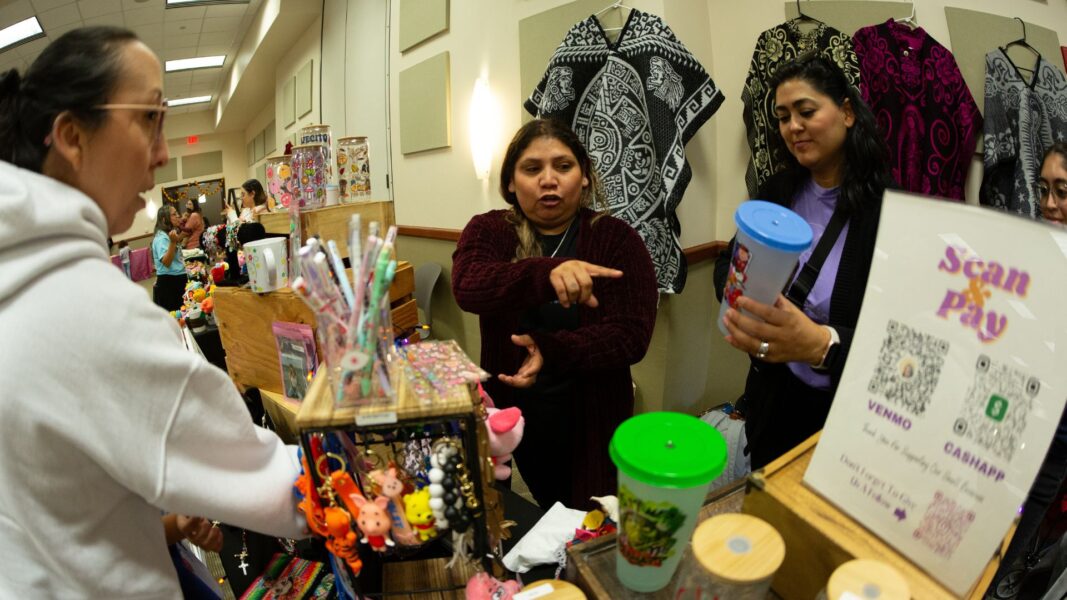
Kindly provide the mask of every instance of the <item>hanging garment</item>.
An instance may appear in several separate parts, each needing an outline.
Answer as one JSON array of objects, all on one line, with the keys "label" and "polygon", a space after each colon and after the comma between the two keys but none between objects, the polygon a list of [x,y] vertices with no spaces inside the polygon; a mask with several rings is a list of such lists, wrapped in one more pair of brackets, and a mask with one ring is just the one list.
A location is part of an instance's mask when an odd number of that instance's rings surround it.
[{"label": "hanging garment", "polygon": [[788,152],[781,139],[774,113],[774,90],[769,89],[769,81],[778,68],[800,55],[810,51],[820,52],[839,66],[852,86],[858,86],[860,81],[859,67],[850,36],[820,22],[814,29],[804,33],[799,29],[800,19],[794,19],[759,34],[742,96],[745,108],[743,114],[751,156],[745,177],[750,197],[755,197],[758,190],[770,176],[781,170]]},{"label": "hanging garment", "polygon": [[605,193],[611,214],[632,226],[641,236],[653,260],[660,292],[681,293],[688,270],[679,240],[680,224],[675,213],[692,175],[685,155],[685,145],[720,106],[724,97],[704,69],[659,17],[631,9],[616,43],[609,40],[594,15],[573,26],[550,60],[547,72],[524,105],[531,114],[545,118],[554,117],[570,124],[589,152]]},{"label": "hanging garment", "polygon": [[980,204],[1038,219],[1040,204],[1034,190],[1041,168],[1041,159],[1046,149],[1055,141],[1067,141],[1067,76],[1043,58],[1038,58],[1031,81],[1027,83],[1014,63],[1000,48],[986,55],[984,153],[984,176],[980,192]]},{"label": "hanging garment", "polygon": [[962,201],[964,197],[964,183],[982,124],[981,114],[951,52],[930,36],[920,27],[913,30],[891,19],[882,24],[861,29],[854,34],[853,41],[861,72],[861,92],[875,116],[889,147],[893,180],[904,190]]}]

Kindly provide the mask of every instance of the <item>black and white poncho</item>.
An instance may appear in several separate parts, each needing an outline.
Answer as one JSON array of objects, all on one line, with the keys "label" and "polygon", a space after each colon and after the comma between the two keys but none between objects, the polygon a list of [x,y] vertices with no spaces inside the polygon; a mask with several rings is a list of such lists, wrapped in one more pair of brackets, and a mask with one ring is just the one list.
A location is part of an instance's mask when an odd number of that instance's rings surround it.
[{"label": "black and white poncho", "polygon": [[644,241],[655,265],[659,290],[666,293],[682,292],[688,270],[679,240],[680,224],[675,213],[691,177],[691,169],[685,157],[685,145],[723,102],[723,96],[705,70],[659,17],[632,9],[615,44],[609,40],[594,15],[573,26],[551,58],[547,72],[524,105],[531,114],[544,118],[555,117],[570,124],[589,152],[605,192],[611,214],[632,225]]}]

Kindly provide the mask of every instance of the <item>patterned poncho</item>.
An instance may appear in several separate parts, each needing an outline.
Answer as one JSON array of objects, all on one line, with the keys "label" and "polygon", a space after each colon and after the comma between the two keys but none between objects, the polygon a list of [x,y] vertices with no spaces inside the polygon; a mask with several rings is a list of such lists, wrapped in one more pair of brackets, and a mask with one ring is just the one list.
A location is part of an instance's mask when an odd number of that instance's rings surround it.
[{"label": "patterned poncho", "polygon": [[982,125],[982,116],[951,52],[930,36],[920,27],[913,30],[891,19],[882,24],[861,29],[854,34],[853,40],[861,71],[861,91],[885,136],[890,155],[892,177],[902,190],[964,201],[964,184]]},{"label": "patterned poncho", "polygon": [[788,151],[782,142],[774,115],[775,92],[769,86],[770,79],[780,66],[811,50],[822,53],[841,68],[852,85],[858,86],[860,82],[859,67],[850,36],[820,22],[814,29],[806,33],[801,32],[799,19],[793,19],[761,33],[757,40],[742,96],[745,108],[743,114],[751,157],[745,176],[749,194],[752,198],[769,177],[784,168]]},{"label": "patterned poncho", "polygon": [[679,239],[680,224],[675,213],[692,174],[684,152],[685,145],[721,104],[724,98],[707,73],[659,17],[632,9],[615,43],[609,40],[594,15],[573,26],[550,60],[547,72],[524,105],[533,116],[558,118],[570,124],[588,150],[605,192],[611,214],[632,226],[645,242],[655,267],[659,290],[668,293],[682,292],[688,272]]},{"label": "patterned poncho", "polygon": [[980,204],[1027,216],[1036,219],[1041,212],[1034,188],[1040,173],[1042,155],[1054,141],[1067,141],[1067,79],[1062,72],[1043,58],[1038,58],[1032,79],[1027,83],[1016,66],[1001,48],[986,55],[984,154],[984,176],[980,192]]}]

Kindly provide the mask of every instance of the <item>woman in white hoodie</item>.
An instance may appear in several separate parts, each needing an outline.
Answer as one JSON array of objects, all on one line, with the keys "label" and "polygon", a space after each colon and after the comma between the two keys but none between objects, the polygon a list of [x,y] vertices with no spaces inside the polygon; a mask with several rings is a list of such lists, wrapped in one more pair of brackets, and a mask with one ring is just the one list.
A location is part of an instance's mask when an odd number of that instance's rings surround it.
[{"label": "woman in white hoodie", "polygon": [[14,69],[0,75],[0,332],[0,589],[0,597],[180,598],[180,593],[160,522],[161,511],[205,516],[277,536],[302,536],[305,527],[295,508],[291,486],[299,470],[294,453],[271,432],[253,426],[241,399],[226,374],[183,348],[173,319],[111,265],[105,246],[107,235],[125,232],[145,203],[139,194],[154,187],[153,171],[169,158],[161,127],[166,110],[159,60],[131,33],[123,29],[97,27],[68,31],[44,50],[22,78]]}]

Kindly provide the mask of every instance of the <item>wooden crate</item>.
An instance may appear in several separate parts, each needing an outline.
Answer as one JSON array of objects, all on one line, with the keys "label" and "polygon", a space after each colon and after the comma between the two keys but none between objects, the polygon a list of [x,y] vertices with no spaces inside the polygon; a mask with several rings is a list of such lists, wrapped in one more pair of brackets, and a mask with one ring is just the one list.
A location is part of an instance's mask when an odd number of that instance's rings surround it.
[{"label": "wooden crate", "polygon": [[[215,293],[215,314],[230,376],[240,386],[282,393],[279,360],[271,324],[276,321],[302,323],[317,328],[314,313],[289,287],[265,294],[258,294],[246,288],[217,287]],[[410,262],[400,261],[390,291],[394,331],[398,334],[406,333],[418,325],[417,312],[412,296],[414,289],[414,273]]]},{"label": "wooden crate", "polygon": [[[744,501],[743,512],[759,517],[776,528],[786,542],[785,559],[773,582],[773,589],[785,600],[810,600],[824,587],[835,567],[855,558],[875,559],[891,565],[899,571],[908,582],[913,598],[924,600],[946,600],[958,597],[879,538],[803,484],[802,480],[812,457],[819,433],[749,477],[749,489]],[[1015,528],[1005,538],[1000,553],[992,558],[979,580],[965,598],[979,600],[988,586],[999,564],[999,559]]]},{"label": "wooden crate", "polygon": [[[368,201],[348,204],[344,204],[305,211],[301,213],[302,234],[305,240],[314,235],[318,235],[324,240],[335,240],[343,258],[349,257],[348,242],[348,224],[352,215],[359,214],[362,219],[362,235],[366,237],[368,224],[372,221],[381,222],[383,235],[387,227],[394,224],[393,203],[388,201]],[[285,212],[259,214],[259,221],[268,233],[289,234],[289,214]]]}]

